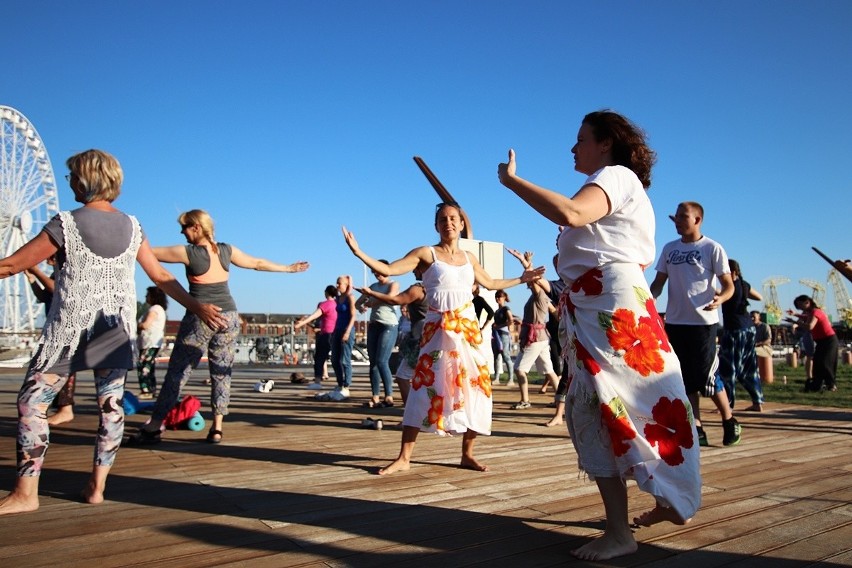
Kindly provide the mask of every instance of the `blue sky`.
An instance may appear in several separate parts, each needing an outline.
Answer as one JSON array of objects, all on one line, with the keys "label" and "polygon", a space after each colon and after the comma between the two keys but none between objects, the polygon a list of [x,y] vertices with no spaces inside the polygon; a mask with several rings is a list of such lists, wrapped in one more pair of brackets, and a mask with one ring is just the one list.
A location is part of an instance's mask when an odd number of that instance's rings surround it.
[{"label": "blue sky", "polygon": [[[183,243],[175,218],[181,211],[204,207],[217,221],[217,237],[252,254],[285,263],[308,259],[312,269],[299,275],[234,271],[231,288],[242,312],[312,312],[326,285],[345,272],[363,281],[363,267],[346,248],[339,229],[345,223],[370,255],[397,259],[416,245],[436,242],[432,216],[437,197],[411,159],[420,155],[469,213],[476,238],[536,252],[539,263],[549,265],[556,229],[497,182],[496,167],[514,147],[521,175],[557,191],[573,195],[585,178],[572,170],[570,150],[583,114],[606,107],[622,112],[646,130],[659,158],[650,192],[657,216],[657,249],[677,236],[667,217],[681,200],[698,200],[706,209],[705,234],[721,242],[755,288],[768,276],[784,275],[792,281],[777,290],[786,308],[796,294],[808,292],[798,279],[826,280],[829,266],[809,249],[814,244],[834,257],[852,257],[849,229],[851,176],[844,169],[852,152],[852,114],[848,102],[852,87],[852,3],[841,1],[664,2],[350,1],[177,1],[118,2],[6,0],[3,7],[4,72],[0,75],[0,103],[21,110],[37,127],[61,181],[66,156],[94,146],[116,154],[126,172],[123,193],[115,205],[138,216],[154,246]],[[60,187],[60,207],[73,208],[69,188]],[[139,294],[149,283],[140,270]],[[185,282],[180,266],[170,266]]]}]

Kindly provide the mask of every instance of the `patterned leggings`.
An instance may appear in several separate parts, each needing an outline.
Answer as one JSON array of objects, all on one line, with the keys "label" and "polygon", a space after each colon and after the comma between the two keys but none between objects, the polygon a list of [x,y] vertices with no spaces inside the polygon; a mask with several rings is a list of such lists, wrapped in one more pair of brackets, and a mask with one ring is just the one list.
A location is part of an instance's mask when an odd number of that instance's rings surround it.
[{"label": "patterned leggings", "polygon": [[156,375],[155,371],[156,363],[156,357],[160,350],[160,347],[153,347],[140,352],[137,368],[139,386],[142,392],[150,392],[152,393],[156,391]]},{"label": "patterned leggings", "polygon": [[[68,380],[68,375],[45,374],[31,369],[28,373],[18,395],[17,476],[22,477],[40,476],[45,455],[49,445],[49,430],[46,413],[51,403]],[[94,372],[100,420],[97,432],[94,456],[94,466],[112,466],[123,436],[124,426],[124,412],[122,401],[127,369],[101,369]]]},{"label": "patterned leggings", "polygon": [[211,387],[211,399],[214,415],[227,415],[230,395],[232,365],[234,360],[236,340],[240,330],[240,319],[237,311],[226,311],[219,314],[228,321],[226,328],[218,331],[213,330],[194,314],[189,312],[183,318],[168,365],[168,369],[158,396],[152,415],[154,420],[162,421],[170,410],[178,403],[182,389],[188,380],[193,369],[197,367],[203,355],[207,350]]}]

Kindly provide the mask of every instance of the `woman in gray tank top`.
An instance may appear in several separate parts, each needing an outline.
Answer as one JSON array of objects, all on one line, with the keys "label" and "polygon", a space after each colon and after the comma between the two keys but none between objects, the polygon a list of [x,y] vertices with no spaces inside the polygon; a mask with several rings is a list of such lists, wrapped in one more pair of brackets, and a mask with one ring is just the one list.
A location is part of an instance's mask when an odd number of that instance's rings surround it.
[{"label": "woman in gray tank top", "polygon": [[191,295],[197,299],[217,305],[228,324],[218,329],[211,329],[192,313],[187,312],[182,321],[169,362],[167,372],[149,423],[145,424],[128,442],[136,445],[156,443],[160,441],[161,428],[166,415],[179,402],[182,389],[206,351],[208,356],[213,414],[213,424],[206,438],[209,443],[219,443],[222,439],[223,418],[228,412],[232,368],[236,342],[240,329],[239,313],[228,287],[230,265],[262,271],[295,273],[308,270],[308,262],[300,261],[286,265],[251,256],[234,246],[215,241],[213,220],[207,212],[196,209],[181,214],[177,219],[188,244],[154,248],[154,253],[161,262],[185,264]]}]

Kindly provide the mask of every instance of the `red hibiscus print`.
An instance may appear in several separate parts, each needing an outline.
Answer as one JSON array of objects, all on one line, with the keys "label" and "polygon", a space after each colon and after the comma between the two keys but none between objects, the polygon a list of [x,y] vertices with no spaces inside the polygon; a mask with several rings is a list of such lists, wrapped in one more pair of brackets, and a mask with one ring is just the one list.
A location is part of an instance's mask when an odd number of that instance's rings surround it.
[{"label": "red hibiscus print", "polygon": [[663,320],[659,315],[656,309],[656,305],[653,298],[648,298],[645,303],[646,310],[648,311],[648,317],[640,317],[640,324],[645,323],[651,327],[659,342],[662,349],[667,352],[671,352],[671,348],[665,329],[665,325]]},{"label": "red hibiscus print", "polygon": [[664,362],[659,350],[660,342],[650,322],[640,320],[637,326],[634,312],[626,309],[620,308],[614,312],[610,322],[610,326],[606,333],[610,344],[614,349],[624,352],[624,359],[628,366],[637,371],[641,376],[646,377],[652,372],[662,372],[664,368]]},{"label": "red hibiscus print", "polygon": [[593,375],[597,375],[601,370],[601,368],[586,348],[575,337],[574,342],[577,360],[581,362],[586,370]]},{"label": "red hibiscus print", "polygon": [[655,423],[650,423],[645,426],[644,433],[650,444],[657,446],[661,458],[670,466],[680,465],[685,460],[681,448],[692,448],[694,444],[693,431],[686,405],[682,400],[662,397],[652,409],[652,413]]},{"label": "red hibiscus print", "polygon": [[612,400],[609,404],[601,404],[602,419],[608,431],[611,441],[614,454],[618,457],[622,456],[629,450],[630,446],[626,441],[636,438],[637,434],[630,421],[627,415],[626,409],[621,401],[617,398]]},{"label": "red hibiscus print", "polygon": [[573,282],[571,289],[573,293],[582,290],[586,296],[596,296],[601,294],[603,290],[602,277],[603,279],[602,271],[598,268],[593,268],[585,273]]}]

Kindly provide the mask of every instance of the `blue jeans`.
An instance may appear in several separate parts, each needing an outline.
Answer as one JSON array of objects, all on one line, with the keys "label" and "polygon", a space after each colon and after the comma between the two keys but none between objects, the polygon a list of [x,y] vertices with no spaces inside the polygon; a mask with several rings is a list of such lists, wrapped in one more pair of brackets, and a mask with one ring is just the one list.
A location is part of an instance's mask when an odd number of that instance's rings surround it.
[{"label": "blue jeans", "polygon": [[343,339],[344,330],[335,330],[332,337],[331,356],[332,364],[339,387],[350,387],[352,380],[352,366],[351,359],[355,336],[354,330],[350,330],[349,338],[345,342]]},{"label": "blue jeans", "polygon": [[390,325],[371,321],[368,326],[367,341],[367,347],[369,359],[371,388],[373,397],[379,396],[379,387],[380,379],[383,386],[385,397],[393,397],[393,379],[389,364],[389,360],[398,335],[398,325]]},{"label": "blue jeans", "polygon": [[514,382],[514,367],[511,355],[511,340],[509,331],[498,330],[502,346],[502,351],[494,353],[495,376],[497,381],[500,377],[496,375],[497,363],[499,358],[502,358],[504,365],[504,370],[506,370],[508,374],[508,379],[509,383]]}]

